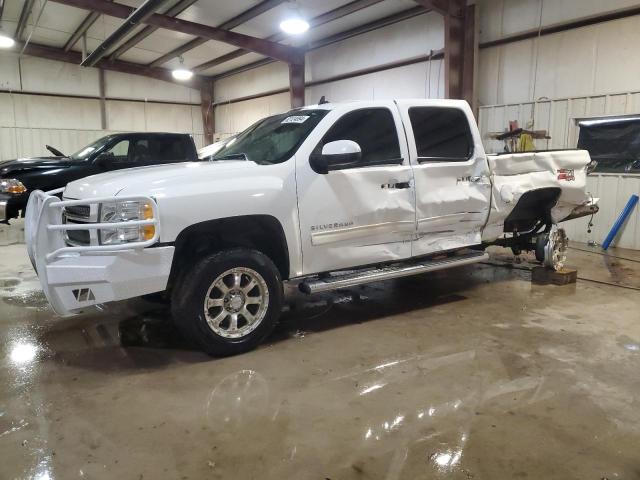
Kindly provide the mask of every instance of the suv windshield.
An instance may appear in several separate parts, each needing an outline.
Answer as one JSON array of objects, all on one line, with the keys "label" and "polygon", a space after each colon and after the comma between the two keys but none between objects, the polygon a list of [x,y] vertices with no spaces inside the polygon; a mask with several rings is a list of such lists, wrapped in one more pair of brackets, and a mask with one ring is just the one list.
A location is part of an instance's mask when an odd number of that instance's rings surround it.
[{"label": "suv windshield", "polygon": [[97,150],[102,149],[112,138],[112,136],[107,136],[101,138],[90,144],[84,147],[80,150],[70,156],[71,159],[76,160],[84,160]]},{"label": "suv windshield", "polygon": [[295,151],[328,112],[328,110],[321,109],[317,110],[295,110],[282,114],[269,117],[252,125],[236,137],[227,142],[221,149],[212,156],[212,160],[240,160],[244,159],[265,165],[284,162],[292,156]]}]

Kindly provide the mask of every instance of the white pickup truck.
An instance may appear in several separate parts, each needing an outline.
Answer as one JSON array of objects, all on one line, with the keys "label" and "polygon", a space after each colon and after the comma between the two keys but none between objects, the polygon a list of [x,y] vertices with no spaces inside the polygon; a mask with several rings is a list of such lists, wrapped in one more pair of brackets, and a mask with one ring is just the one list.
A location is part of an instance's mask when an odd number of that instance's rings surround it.
[{"label": "white pickup truck", "polygon": [[272,330],[282,310],[284,281],[294,281],[307,294],[473,263],[486,259],[485,246],[498,244],[519,250],[535,250],[538,259],[556,268],[562,263],[566,238],[556,223],[596,212],[597,204],[584,190],[590,158],[586,151],[575,150],[486,155],[472,112],[466,102],[453,100],[402,100],[313,105],[263,119],[232,139],[205,161],[138,168],[96,175],[70,183],[59,200],[60,191],[32,193],[26,219],[27,248],[46,295],[54,310],[63,315],[79,312],[91,305],[163,291],[171,301],[173,319],[184,334],[212,355],[228,355],[252,349]]}]

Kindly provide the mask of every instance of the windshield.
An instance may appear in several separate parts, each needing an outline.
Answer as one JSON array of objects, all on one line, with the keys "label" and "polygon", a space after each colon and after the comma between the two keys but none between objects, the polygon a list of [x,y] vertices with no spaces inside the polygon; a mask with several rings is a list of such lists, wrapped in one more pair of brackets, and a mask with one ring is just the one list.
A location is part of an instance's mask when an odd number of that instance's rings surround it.
[{"label": "windshield", "polygon": [[297,110],[269,117],[254,124],[238,135],[230,140],[217,152],[212,156],[212,160],[235,160],[244,159],[265,165],[280,163],[289,159],[300,145],[328,112],[328,110],[320,109],[318,110]]},{"label": "windshield", "polygon": [[84,160],[88,158],[91,154],[98,150],[102,149],[112,138],[112,136],[107,136],[101,138],[90,144],[84,147],[80,150],[70,156],[71,159],[76,160]]}]

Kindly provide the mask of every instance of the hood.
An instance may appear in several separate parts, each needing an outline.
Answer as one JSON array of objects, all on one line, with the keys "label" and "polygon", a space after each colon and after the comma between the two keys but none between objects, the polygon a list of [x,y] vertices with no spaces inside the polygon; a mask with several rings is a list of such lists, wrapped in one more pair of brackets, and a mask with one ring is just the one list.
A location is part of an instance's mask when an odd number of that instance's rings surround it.
[{"label": "hood", "polygon": [[34,157],[30,158],[24,158],[0,162],[0,177],[9,178],[16,174],[39,170],[44,170],[66,168],[72,165],[75,162],[67,157]]},{"label": "hood", "polygon": [[106,197],[119,195],[146,195],[160,197],[169,195],[176,185],[181,185],[217,181],[240,177],[249,169],[257,168],[259,166],[253,162],[241,160],[227,160],[212,162],[185,162],[172,164],[141,167],[114,171],[91,176],[69,183],[64,192],[64,197],[71,199],[81,199],[93,197]]}]

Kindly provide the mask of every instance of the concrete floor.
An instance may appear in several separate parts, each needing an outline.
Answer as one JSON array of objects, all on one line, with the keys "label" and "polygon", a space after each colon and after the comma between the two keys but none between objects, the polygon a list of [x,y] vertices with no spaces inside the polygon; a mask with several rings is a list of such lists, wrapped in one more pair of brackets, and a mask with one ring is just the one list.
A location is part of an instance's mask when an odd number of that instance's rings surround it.
[{"label": "concrete floor", "polygon": [[[608,256],[572,249],[569,262],[579,268],[579,283],[563,287],[531,285],[528,259],[512,266],[479,265],[316,297],[312,299],[292,298],[293,307],[270,339],[258,350],[234,358],[212,359],[186,346],[169,324],[165,308],[140,300],[108,305],[104,311],[69,319],[55,319],[50,312],[20,244],[0,249],[0,478],[67,479],[73,478],[170,479],[228,478],[285,479],[513,479],[638,479],[640,470],[640,253],[613,249]],[[494,250],[493,263],[510,262],[503,250]]]}]

